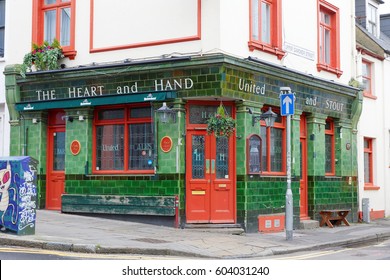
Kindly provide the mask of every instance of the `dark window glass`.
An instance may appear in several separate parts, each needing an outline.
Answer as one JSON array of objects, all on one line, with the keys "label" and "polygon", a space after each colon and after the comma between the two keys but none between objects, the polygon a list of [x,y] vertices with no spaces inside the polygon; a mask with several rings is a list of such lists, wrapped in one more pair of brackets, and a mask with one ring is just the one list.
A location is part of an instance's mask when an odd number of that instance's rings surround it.
[{"label": "dark window glass", "polygon": [[144,123],[140,124],[133,124],[129,125],[129,170],[149,170],[154,168],[153,162],[154,158],[154,139],[151,128],[151,123]]},{"label": "dark window glass", "polygon": [[96,129],[96,170],[124,170],[124,125],[106,125],[104,126],[98,126]]}]

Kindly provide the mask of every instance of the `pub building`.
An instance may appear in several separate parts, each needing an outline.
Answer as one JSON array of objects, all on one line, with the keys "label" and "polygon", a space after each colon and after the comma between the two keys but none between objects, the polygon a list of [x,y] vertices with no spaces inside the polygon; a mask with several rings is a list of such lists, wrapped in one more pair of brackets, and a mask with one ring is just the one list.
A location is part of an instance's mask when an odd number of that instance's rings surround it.
[{"label": "pub building", "polygon": [[[292,70],[251,57],[243,59],[223,54],[210,55],[168,58],[59,69],[51,71],[29,72],[22,78],[19,65],[10,65],[5,68],[7,102],[10,114],[11,132],[11,155],[28,155],[38,160],[38,208],[60,210],[66,213],[95,214],[126,214],[126,217],[183,227],[200,224],[204,225],[239,226],[248,232],[258,232],[260,217],[284,216],[286,200],[286,117],[280,115],[280,87],[289,87],[295,95],[294,114],[291,119],[291,166],[294,228],[298,228],[302,220],[320,220],[319,212],[323,209],[351,208],[348,220],[356,221],[358,209],[356,127],[362,108],[362,97],[359,89]],[[216,137],[206,131],[206,123],[222,104],[227,114],[236,120],[235,133],[229,137]],[[278,115],[273,126],[267,127],[261,115],[270,109]]]}]

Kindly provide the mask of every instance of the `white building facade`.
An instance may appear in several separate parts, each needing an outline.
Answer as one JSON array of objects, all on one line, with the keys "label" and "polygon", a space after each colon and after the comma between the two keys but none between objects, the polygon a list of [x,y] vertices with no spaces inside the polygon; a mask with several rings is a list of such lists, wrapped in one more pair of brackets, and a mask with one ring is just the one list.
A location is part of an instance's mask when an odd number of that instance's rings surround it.
[{"label": "white building facade", "polygon": [[[187,0],[147,1],[93,0],[26,0],[22,1],[7,1],[7,15],[19,15],[6,17],[5,61],[5,93],[10,113],[11,135],[19,140],[9,144],[10,155],[25,154],[38,159],[41,165],[40,208],[62,209],[64,193],[78,195],[78,205],[87,195],[154,196],[178,196],[180,206],[176,217],[180,223],[236,223],[250,231],[259,228],[257,216],[285,212],[286,148],[286,125],[284,116],[279,118],[275,128],[266,128],[246,112],[253,111],[258,114],[270,108],[280,114],[279,89],[288,85],[297,96],[296,111],[293,117],[292,148],[294,208],[294,228],[303,220],[319,219],[319,211],[328,208],[351,208],[351,220],[357,220],[360,198],[358,193],[357,158],[357,125],[361,111],[362,98],[358,89],[349,84],[357,72],[356,59],[359,55],[355,43],[355,1],[317,0]],[[60,41],[65,57],[60,62],[64,67],[52,71],[28,72],[25,77],[19,75],[17,66],[31,49],[31,44],[55,39]],[[134,145],[131,129],[124,128],[123,138],[112,132],[112,139],[107,140],[101,131],[112,124],[123,125],[119,120],[105,120],[105,110],[114,110],[122,106],[127,113],[139,107],[146,108],[142,121],[156,127],[158,133],[143,131],[152,140]],[[237,122],[235,135],[222,143],[206,133],[206,119],[222,101]],[[175,124],[163,126],[148,114],[156,106],[144,99],[143,94],[152,94],[152,98],[169,103],[178,114]],[[76,140],[82,152],[75,154],[67,148]],[[54,167],[60,168],[62,178],[54,181]],[[123,121],[127,126],[138,122],[135,116]],[[125,100],[132,92],[135,99],[133,103]],[[164,143],[172,143],[171,149],[165,149]],[[51,150],[57,144],[64,148]],[[123,146],[120,139],[130,142]],[[123,94],[117,101],[111,98]]]}]

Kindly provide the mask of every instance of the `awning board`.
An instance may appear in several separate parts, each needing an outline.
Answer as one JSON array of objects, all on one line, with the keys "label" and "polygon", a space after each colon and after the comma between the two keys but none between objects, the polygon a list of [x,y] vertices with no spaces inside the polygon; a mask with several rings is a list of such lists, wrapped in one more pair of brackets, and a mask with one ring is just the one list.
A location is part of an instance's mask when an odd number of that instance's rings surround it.
[{"label": "awning board", "polygon": [[110,105],[122,104],[135,103],[146,102],[163,101],[167,99],[176,98],[176,92],[146,92],[148,93],[130,94],[122,94],[110,95],[94,97],[68,99],[64,99],[41,101],[19,102],[15,104],[16,111],[32,111],[53,109],[64,108],[72,108],[93,106]]}]

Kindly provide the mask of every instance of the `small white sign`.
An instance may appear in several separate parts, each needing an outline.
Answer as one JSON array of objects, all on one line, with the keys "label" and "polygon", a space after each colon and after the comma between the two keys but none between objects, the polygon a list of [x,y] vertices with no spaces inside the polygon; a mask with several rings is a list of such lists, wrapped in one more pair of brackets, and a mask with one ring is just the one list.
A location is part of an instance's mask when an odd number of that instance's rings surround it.
[{"label": "small white sign", "polygon": [[287,52],[291,53],[304,58],[314,61],[315,57],[315,52],[314,52],[298,46],[286,42],[284,43],[284,47],[283,49]]}]

